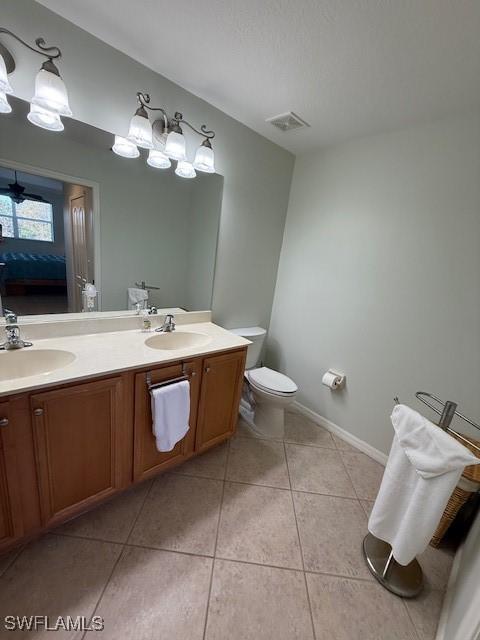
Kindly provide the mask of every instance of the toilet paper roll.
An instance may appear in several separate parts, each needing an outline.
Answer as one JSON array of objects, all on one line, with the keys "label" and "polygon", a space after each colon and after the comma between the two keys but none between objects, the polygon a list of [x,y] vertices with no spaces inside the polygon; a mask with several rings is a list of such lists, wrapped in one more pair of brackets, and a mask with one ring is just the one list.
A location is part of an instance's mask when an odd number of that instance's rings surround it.
[{"label": "toilet paper roll", "polygon": [[338,374],[331,371],[327,371],[324,375],[322,379],[322,384],[333,390],[335,390],[339,388],[342,382],[342,376],[338,375]]}]

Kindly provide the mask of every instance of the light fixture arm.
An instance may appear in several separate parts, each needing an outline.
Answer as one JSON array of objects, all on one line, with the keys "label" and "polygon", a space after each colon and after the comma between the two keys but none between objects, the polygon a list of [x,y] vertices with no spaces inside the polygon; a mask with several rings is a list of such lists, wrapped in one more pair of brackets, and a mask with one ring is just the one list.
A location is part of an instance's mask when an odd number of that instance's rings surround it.
[{"label": "light fixture arm", "polygon": [[183,114],[180,112],[175,112],[174,117],[170,118],[165,110],[161,107],[154,107],[150,106],[151,99],[149,93],[137,92],[137,98],[140,106],[150,111],[158,111],[163,115],[164,121],[164,130],[166,131],[179,129],[181,124],[185,124],[196,133],[206,139],[213,139],[215,136],[215,132],[207,129],[206,125],[201,125],[200,130],[199,130],[183,118]]},{"label": "light fixture arm", "polygon": [[30,50],[36,53],[44,56],[50,60],[56,59],[60,58],[62,54],[60,49],[57,46],[47,47],[44,38],[40,37],[35,40],[35,43],[38,48],[33,47],[18,36],[14,33],[6,28],[0,27],[0,34],[4,34],[9,35],[15,39]]},{"label": "light fixture arm", "polygon": [[169,126],[169,120],[168,115],[165,110],[161,107],[150,107],[150,101],[151,99],[149,93],[137,92],[137,98],[141,107],[142,107],[151,111],[159,111],[163,115],[164,121],[164,126],[166,132]]},{"label": "light fixture arm", "polygon": [[183,114],[179,112],[175,112],[174,119],[178,124],[184,124],[188,126],[192,130],[199,135],[207,139],[213,139],[215,136],[215,132],[207,129],[206,125],[202,124],[200,128],[200,131],[197,129],[187,121],[183,119]]}]

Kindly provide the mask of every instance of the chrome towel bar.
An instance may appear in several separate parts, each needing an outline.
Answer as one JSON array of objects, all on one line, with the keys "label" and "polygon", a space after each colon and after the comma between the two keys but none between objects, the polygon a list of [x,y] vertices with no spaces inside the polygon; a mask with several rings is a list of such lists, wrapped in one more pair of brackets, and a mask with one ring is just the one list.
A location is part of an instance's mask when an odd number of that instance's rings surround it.
[{"label": "chrome towel bar", "polygon": [[151,372],[147,372],[146,377],[146,382],[148,390],[151,391],[156,388],[158,388],[179,382],[184,381],[189,381],[190,377],[196,376],[196,371],[188,372],[184,363],[182,363],[182,375],[162,381],[156,383],[152,383],[152,376]]}]

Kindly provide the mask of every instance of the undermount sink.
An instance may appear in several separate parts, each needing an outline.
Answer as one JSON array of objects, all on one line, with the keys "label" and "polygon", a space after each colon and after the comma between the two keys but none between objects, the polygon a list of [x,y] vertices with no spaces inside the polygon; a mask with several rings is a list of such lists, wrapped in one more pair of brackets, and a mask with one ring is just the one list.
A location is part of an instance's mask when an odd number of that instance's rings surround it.
[{"label": "undermount sink", "polygon": [[191,332],[174,331],[170,333],[162,333],[148,338],[145,342],[146,346],[154,349],[165,350],[177,350],[203,346],[211,342],[212,338],[207,335]]},{"label": "undermount sink", "polygon": [[17,378],[22,378],[42,374],[46,375],[66,366],[75,360],[76,356],[72,353],[68,351],[52,349],[40,349],[30,350],[24,347],[24,349],[5,351],[0,351],[0,381],[4,381]]}]

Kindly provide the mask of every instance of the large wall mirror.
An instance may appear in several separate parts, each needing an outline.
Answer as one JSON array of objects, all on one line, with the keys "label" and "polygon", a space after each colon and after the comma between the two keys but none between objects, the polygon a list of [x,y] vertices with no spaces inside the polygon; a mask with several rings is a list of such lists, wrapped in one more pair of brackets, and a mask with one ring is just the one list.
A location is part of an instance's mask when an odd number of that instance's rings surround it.
[{"label": "large wall mirror", "polygon": [[82,291],[86,282],[93,283],[98,291],[94,309],[100,311],[121,311],[135,308],[135,288],[144,289],[142,305],[189,310],[211,309],[211,304],[223,186],[223,177],[217,174],[198,174],[195,179],[185,179],[175,175],[173,169],[161,170],[149,167],[142,158],[128,159],[117,156],[111,150],[113,135],[80,122],[66,119],[63,133],[52,133],[31,125],[26,118],[28,105],[21,100],[12,99],[13,112],[0,120],[0,293],[2,305],[20,315],[79,312],[85,309]]}]

